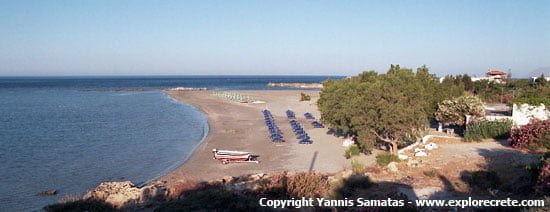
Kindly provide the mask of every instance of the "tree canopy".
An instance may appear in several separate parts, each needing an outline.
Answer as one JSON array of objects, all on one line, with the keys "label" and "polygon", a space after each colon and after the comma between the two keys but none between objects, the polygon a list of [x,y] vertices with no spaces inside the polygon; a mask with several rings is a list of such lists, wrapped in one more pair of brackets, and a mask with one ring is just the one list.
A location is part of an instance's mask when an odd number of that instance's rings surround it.
[{"label": "tree canopy", "polygon": [[415,73],[410,69],[402,68],[398,65],[391,65],[386,74],[379,74],[374,71],[363,72],[357,76],[335,81],[328,81],[324,83],[318,103],[322,116],[322,121],[334,129],[346,135],[355,136],[360,148],[364,150],[371,149],[377,140],[391,144],[392,150],[397,151],[398,143],[410,139],[416,139],[421,131],[425,129],[428,123],[428,118],[432,116],[437,107],[437,103],[453,96],[448,93],[440,91],[444,88],[430,72],[426,66],[419,67]]}]

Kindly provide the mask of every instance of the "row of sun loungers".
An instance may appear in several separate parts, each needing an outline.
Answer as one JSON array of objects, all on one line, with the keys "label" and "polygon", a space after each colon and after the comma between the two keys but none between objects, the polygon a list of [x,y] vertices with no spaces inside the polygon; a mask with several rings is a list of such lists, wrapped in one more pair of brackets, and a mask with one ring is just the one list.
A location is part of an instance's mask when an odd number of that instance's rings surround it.
[{"label": "row of sun loungers", "polygon": [[284,141],[281,130],[279,128],[276,124],[274,119],[270,111],[266,109],[262,111],[262,112],[264,116],[264,120],[269,132],[269,138],[270,138],[272,142],[284,142]]},{"label": "row of sun loungers", "polygon": [[299,143],[302,144],[309,144],[313,143],[309,136],[302,127],[299,122],[293,119],[294,120],[290,120],[290,123],[292,127],[297,139],[299,139]]}]

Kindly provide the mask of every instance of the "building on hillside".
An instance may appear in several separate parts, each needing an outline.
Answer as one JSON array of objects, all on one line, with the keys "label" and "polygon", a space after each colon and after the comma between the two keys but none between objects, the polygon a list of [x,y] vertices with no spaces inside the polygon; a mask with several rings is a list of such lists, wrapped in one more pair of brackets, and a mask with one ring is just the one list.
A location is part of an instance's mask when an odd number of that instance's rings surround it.
[{"label": "building on hillside", "polygon": [[[546,81],[550,81],[550,73],[543,75],[546,77],[544,77]],[[541,77],[539,76],[535,77],[533,77],[532,76],[531,81],[534,82],[539,78]]]},{"label": "building on hillside", "polygon": [[501,84],[506,83],[506,79],[508,79],[508,73],[504,72],[505,71],[495,70],[497,69],[491,70],[491,69],[486,72],[486,76],[484,77],[472,77],[472,81],[488,80],[490,82],[500,83]]}]

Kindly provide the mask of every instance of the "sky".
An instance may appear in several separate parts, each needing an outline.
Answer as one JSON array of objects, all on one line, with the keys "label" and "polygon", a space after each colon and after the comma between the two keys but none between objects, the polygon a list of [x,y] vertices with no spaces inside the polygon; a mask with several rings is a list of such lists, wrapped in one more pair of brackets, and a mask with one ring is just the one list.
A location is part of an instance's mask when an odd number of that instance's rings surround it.
[{"label": "sky", "polygon": [[459,74],[464,73],[481,76],[489,69],[511,70],[513,76],[520,77],[544,67],[550,67],[550,1],[476,1],[472,0],[440,1],[415,0],[405,1],[241,1],[182,1],[98,0],[60,1],[0,0],[0,76],[105,75],[341,75],[351,76],[366,70],[386,71],[391,64],[399,64],[403,67],[416,68],[424,64],[436,75]]}]

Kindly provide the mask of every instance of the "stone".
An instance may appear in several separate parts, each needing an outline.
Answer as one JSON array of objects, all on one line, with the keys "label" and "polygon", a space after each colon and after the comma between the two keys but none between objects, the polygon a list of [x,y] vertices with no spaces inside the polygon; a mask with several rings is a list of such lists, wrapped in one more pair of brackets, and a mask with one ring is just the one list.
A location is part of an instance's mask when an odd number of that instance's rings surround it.
[{"label": "stone", "polygon": [[399,170],[397,166],[397,163],[395,162],[390,162],[387,166],[388,171],[395,173],[397,173]]},{"label": "stone", "polygon": [[426,152],[420,151],[421,152],[416,152],[415,155],[415,157],[427,157],[428,156]]},{"label": "stone", "polygon": [[221,180],[223,184],[230,183],[234,180],[234,177],[232,176],[226,176],[221,179]]},{"label": "stone", "polygon": [[342,178],[346,178],[350,177],[353,173],[353,171],[351,170],[345,170],[347,171],[343,171],[342,174]]},{"label": "stone", "polygon": [[343,147],[349,147],[353,145],[354,143],[354,141],[350,139],[345,139],[342,144]]},{"label": "stone", "polygon": [[409,156],[401,154],[399,154],[398,157],[400,160],[406,160],[410,157]]},{"label": "stone", "polygon": [[256,174],[250,175],[250,180],[254,181],[262,179],[265,175],[264,173],[259,173],[261,174]]},{"label": "stone", "polygon": [[430,143],[424,146],[425,149],[427,150],[431,150],[439,148],[438,145],[432,142],[433,143]]},{"label": "stone", "polygon": [[44,191],[38,193],[37,195],[46,196],[52,196],[57,194],[58,192],[57,190],[53,189]]}]

